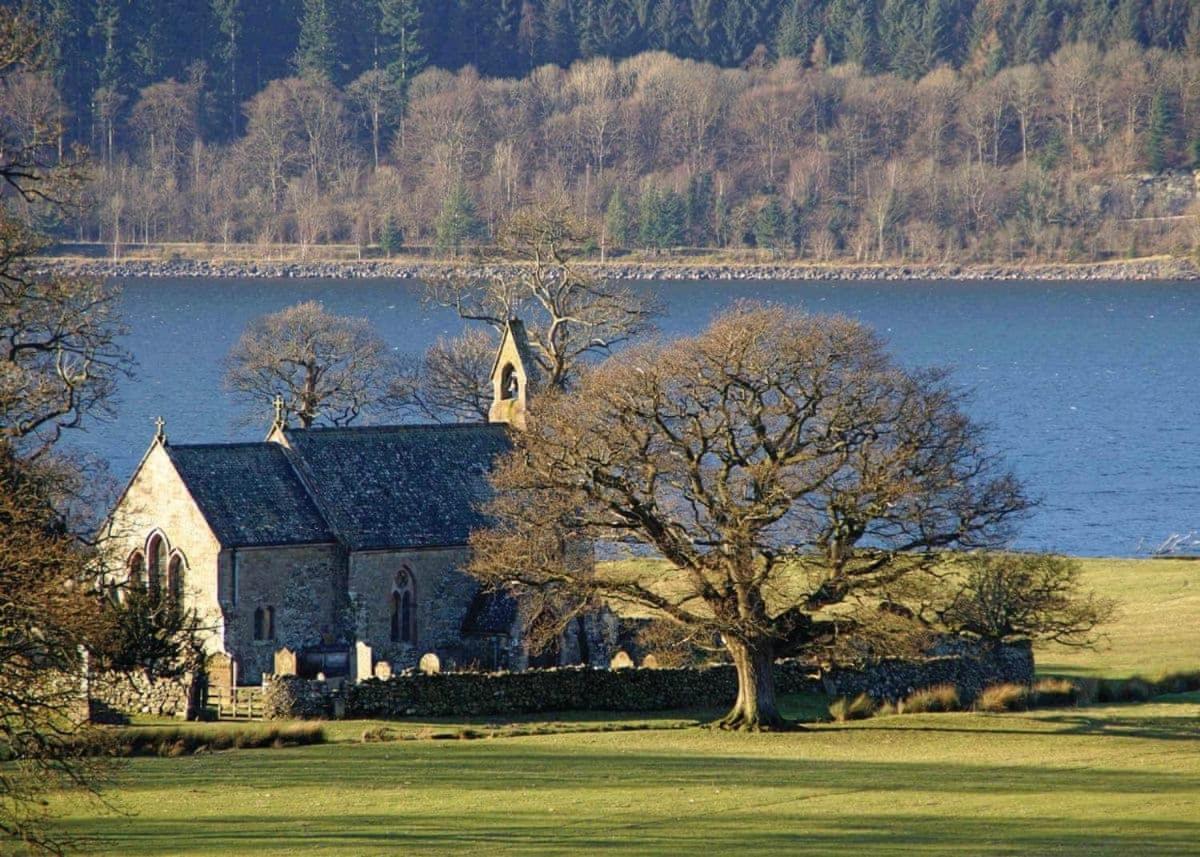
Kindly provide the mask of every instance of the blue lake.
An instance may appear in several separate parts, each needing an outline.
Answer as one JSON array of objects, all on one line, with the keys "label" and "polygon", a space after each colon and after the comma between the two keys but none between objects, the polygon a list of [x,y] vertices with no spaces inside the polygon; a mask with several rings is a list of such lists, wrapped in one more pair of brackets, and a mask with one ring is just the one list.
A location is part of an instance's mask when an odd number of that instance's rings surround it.
[{"label": "blue lake", "polygon": [[[877,328],[903,363],[949,365],[959,383],[972,391],[971,413],[991,427],[993,440],[1041,503],[1022,530],[1019,546],[1087,555],[1131,555],[1150,549],[1171,534],[1200,529],[1200,287],[1178,283],[941,283],[647,282],[638,287],[657,292],[668,309],[661,326],[669,334],[693,332],[736,299],[796,304],[814,312],[845,313]],[[127,343],[139,362],[138,379],[122,384],[117,419],[74,433],[71,444],[107,459],[117,480],[126,480],[152,437],[154,417],[163,415],[174,443],[261,438],[264,428],[243,427],[221,384],[221,361],[250,319],[302,300],[319,299],[333,312],[368,317],[395,348],[419,353],[440,334],[454,334],[462,328],[455,315],[421,305],[419,284],[408,280],[134,280],[125,285],[124,310],[130,333]]]}]

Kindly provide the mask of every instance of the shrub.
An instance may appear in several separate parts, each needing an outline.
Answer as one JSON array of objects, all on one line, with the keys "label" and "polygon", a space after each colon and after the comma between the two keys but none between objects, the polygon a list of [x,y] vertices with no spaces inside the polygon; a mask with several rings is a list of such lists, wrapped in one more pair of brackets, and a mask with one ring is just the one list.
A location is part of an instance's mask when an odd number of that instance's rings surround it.
[{"label": "shrub", "polygon": [[1139,677],[1134,677],[1124,682],[1122,693],[1119,701],[1138,702],[1143,702],[1149,700],[1154,694],[1154,688],[1146,681]]},{"label": "shrub", "polygon": [[984,689],[976,700],[975,707],[978,711],[992,712],[1002,712],[1026,710],[1029,706],[1030,698],[1030,690],[1026,685],[1014,683],[1004,683],[990,686]]},{"label": "shrub", "polygon": [[942,684],[912,692],[900,704],[897,710],[901,713],[918,713],[959,711],[961,707],[957,688],[952,684]]},{"label": "shrub", "polygon": [[1031,689],[1033,705],[1039,707],[1059,707],[1075,705],[1079,703],[1081,694],[1079,689],[1074,682],[1066,679],[1058,679],[1048,678],[1037,681]]},{"label": "shrub", "polygon": [[1187,673],[1173,673],[1160,676],[1154,683],[1157,693],[1186,693],[1200,690],[1200,672],[1189,672]]},{"label": "shrub", "polygon": [[866,719],[874,715],[877,707],[875,701],[865,693],[861,693],[852,699],[845,697],[840,697],[834,700],[829,706],[828,711],[833,720],[837,722]]}]

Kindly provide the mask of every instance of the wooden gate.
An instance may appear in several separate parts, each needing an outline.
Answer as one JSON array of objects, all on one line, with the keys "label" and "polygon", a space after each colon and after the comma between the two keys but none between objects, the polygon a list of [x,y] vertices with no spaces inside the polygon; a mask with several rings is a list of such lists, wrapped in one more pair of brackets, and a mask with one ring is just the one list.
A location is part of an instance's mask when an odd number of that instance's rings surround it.
[{"label": "wooden gate", "polygon": [[226,688],[218,686],[210,688],[208,696],[208,707],[218,720],[263,720],[263,689],[259,687],[242,687]]}]

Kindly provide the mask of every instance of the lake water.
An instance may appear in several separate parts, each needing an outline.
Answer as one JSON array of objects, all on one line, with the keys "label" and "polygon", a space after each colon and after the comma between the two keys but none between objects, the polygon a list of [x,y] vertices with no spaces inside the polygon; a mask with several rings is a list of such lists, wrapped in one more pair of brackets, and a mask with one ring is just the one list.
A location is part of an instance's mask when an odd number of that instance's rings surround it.
[{"label": "lake water", "polygon": [[[801,305],[810,311],[845,313],[877,328],[903,363],[951,365],[958,382],[972,391],[971,414],[991,426],[994,441],[1042,503],[1022,529],[1019,546],[1085,555],[1134,555],[1172,535],[1200,527],[1200,287],[1170,283],[896,283],[664,282],[640,284],[663,298],[668,314],[661,324],[667,333],[693,332],[738,298]],[[421,306],[419,284],[405,280],[133,280],[125,285],[124,310],[131,332],[127,343],[140,363],[137,380],[122,385],[117,419],[74,434],[72,444],[108,459],[117,480],[127,479],[152,437],[154,417],[164,415],[171,440],[180,443],[259,438],[265,429],[242,427],[221,384],[221,361],[250,319],[302,300],[319,299],[333,312],[368,317],[395,348],[419,353],[439,335],[459,332],[461,323],[450,313]]]}]

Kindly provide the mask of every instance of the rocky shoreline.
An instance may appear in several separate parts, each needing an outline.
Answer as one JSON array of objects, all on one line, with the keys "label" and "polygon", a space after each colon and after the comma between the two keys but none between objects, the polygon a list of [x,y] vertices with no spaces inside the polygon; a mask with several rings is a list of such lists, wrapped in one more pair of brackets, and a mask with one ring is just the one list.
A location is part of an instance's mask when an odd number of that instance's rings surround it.
[{"label": "rocky shoreline", "polygon": [[[1101,281],[1199,280],[1200,269],[1192,260],[1166,257],[1109,262],[1014,265],[992,264],[872,264],[736,263],[690,264],[686,261],[586,264],[598,277],[626,280],[704,280],[727,281],[750,280],[839,280],[843,281],[978,280]],[[515,268],[500,262],[495,264],[380,260],[338,261],[148,260],[46,259],[43,269],[59,273],[120,279],[153,278],[225,278],[422,279],[456,270],[474,274],[494,274]]]}]

